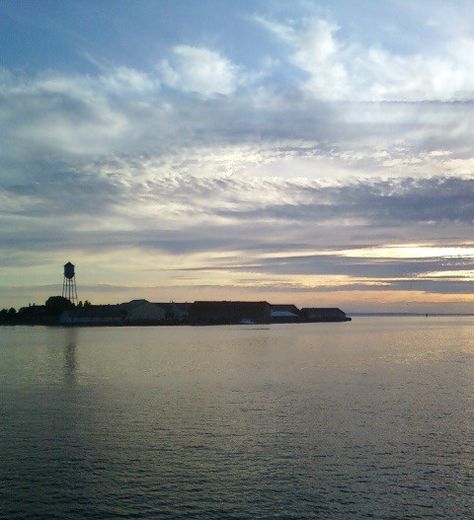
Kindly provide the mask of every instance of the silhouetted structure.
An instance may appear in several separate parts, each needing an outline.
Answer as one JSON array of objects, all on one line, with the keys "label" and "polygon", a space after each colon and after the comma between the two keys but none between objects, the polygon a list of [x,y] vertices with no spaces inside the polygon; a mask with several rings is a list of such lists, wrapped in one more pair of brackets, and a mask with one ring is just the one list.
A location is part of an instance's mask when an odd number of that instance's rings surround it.
[{"label": "silhouetted structure", "polygon": [[75,307],[66,300],[72,307],[67,309],[59,316],[59,324],[67,326],[132,325],[175,325],[188,323],[188,316],[187,307],[191,304],[161,303],[153,303],[143,299],[138,299],[128,302],[115,305],[88,305],[83,307],[79,306]]},{"label": "silhouetted structure", "polygon": [[236,324],[243,323],[247,324],[254,323],[270,323],[271,317],[271,305],[267,302],[244,302],[222,301],[196,301],[190,306],[189,313],[189,320],[191,324],[205,325],[224,324]]},{"label": "silhouetted structure", "polygon": [[74,305],[69,299],[62,296],[50,296],[45,304],[46,313],[50,316],[58,317],[66,310],[70,309],[74,309]]},{"label": "silhouetted structure", "polygon": [[337,308],[303,308],[301,312],[305,322],[332,322],[351,321],[351,318],[346,316],[346,315],[341,309]]},{"label": "silhouetted structure", "polygon": [[86,307],[69,309],[63,312],[59,318],[59,324],[69,326],[73,325],[78,326],[99,326],[124,325],[126,322],[126,312],[117,305],[91,305]]},{"label": "silhouetted structure", "polygon": [[17,324],[30,325],[95,326],[160,325],[202,325],[292,323],[325,322],[341,322],[352,320],[339,308],[307,308],[300,310],[294,305],[272,305],[265,301],[256,302],[228,301],[197,301],[193,303],[153,303],[143,299],[139,299],[124,303],[112,305],[91,305],[88,301],[74,305],[69,299],[62,296],[50,296],[44,305],[32,305],[21,308],[18,312],[13,308],[0,310],[0,325],[13,325]]},{"label": "silhouetted structure", "polygon": [[302,321],[302,316],[300,311],[295,305],[291,304],[271,304],[271,319],[272,323],[293,323]]},{"label": "silhouetted structure", "polygon": [[71,262],[67,262],[64,266],[64,273],[62,293],[62,297],[67,299],[76,306],[78,302],[75,275],[75,266]]}]

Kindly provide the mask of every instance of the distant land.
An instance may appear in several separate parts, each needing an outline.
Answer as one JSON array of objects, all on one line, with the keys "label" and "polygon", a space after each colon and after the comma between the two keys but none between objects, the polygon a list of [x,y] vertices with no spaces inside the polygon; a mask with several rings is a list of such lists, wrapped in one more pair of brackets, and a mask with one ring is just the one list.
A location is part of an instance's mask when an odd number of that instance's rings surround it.
[{"label": "distant land", "polygon": [[18,309],[4,309],[0,311],[0,325],[36,325],[59,326],[111,326],[144,325],[214,325],[237,324],[247,325],[256,324],[325,322],[343,322],[352,320],[340,308],[321,308],[315,307],[298,309],[294,304],[279,304],[273,305],[265,301],[196,301],[192,303],[162,302],[150,302],[144,298],[118,304],[94,305],[87,301],[75,303],[63,296],[52,296],[42,305],[31,305]]},{"label": "distant land", "polygon": [[78,300],[75,274],[75,265],[68,261],[64,266],[64,273],[62,295],[50,296],[43,305],[30,305],[17,310],[13,307],[0,310],[0,325],[89,326],[166,325],[204,325],[294,323],[323,322],[343,322],[352,320],[341,309],[315,307],[298,309],[294,304],[279,304],[273,305],[265,301],[196,301],[192,303],[162,302],[150,302],[144,298],[118,304],[93,305],[88,301],[83,302]]},{"label": "distant land", "polygon": [[348,311],[346,315],[353,317],[418,317],[441,317],[445,316],[447,317],[454,316],[452,317],[470,316],[474,317],[474,313],[447,313],[431,312],[427,313],[417,312],[352,312]]}]

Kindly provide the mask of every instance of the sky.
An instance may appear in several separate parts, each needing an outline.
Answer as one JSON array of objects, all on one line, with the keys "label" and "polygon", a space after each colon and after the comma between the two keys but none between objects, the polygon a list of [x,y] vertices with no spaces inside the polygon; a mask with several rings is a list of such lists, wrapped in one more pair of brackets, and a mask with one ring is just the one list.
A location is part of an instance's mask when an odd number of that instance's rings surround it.
[{"label": "sky", "polygon": [[474,9],[471,1],[403,0],[386,1],[170,0],[80,0],[0,0],[0,308],[44,302],[48,296],[61,293],[63,263],[75,263],[79,299],[111,304],[141,297],[155,301],[192,301],[200,299],[257,300],[319,307],[336,306],[348,311],[425,312],[474,312]]}]

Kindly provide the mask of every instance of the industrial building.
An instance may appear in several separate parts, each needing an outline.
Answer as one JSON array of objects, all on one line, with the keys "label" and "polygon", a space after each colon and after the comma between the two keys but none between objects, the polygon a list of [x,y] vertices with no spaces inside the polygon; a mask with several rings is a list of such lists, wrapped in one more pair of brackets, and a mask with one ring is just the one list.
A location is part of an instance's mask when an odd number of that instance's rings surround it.
[{"label": "industrial building", "polygon": [[271,305],[266,301],[256,302],[226,301],[196,301],[190,306],[189,315],[189,320],[191,324],[203,325],[206,324],[239,324],[237,323],[249,324],[254,323],[259,324],[271,322]]},{"label": "industrial building", "polygon": [[351,321],[351,318],[346,315],[341,309],[337,308],[304,308],[300,310],[303,317],[303,321],[308,322],[332,322]]}]

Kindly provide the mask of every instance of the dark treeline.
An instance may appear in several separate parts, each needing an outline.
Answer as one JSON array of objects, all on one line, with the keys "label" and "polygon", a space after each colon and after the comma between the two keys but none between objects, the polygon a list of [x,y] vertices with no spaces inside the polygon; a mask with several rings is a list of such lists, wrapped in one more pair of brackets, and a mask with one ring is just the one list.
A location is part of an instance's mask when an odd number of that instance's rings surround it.
[{"label": "dark treeline", "polygon": [[58,323],[59,317],[65,310],[76,308],[86,308],[92,305],[88,300],[84,302],[80,301],[77,306],[72,303],[67,299],[60,296],[51,296],[46,301],[44,305],[40,305],[32,304],[25,307],[21,307],[18,311],[13,307],[0,310],[0,325],[35,324],[48,324],[53,325]]}]

